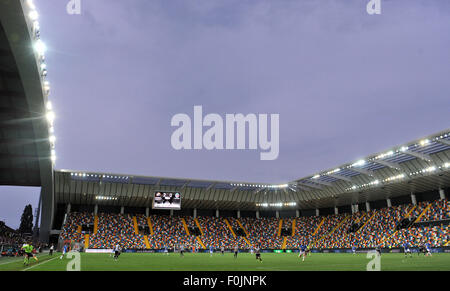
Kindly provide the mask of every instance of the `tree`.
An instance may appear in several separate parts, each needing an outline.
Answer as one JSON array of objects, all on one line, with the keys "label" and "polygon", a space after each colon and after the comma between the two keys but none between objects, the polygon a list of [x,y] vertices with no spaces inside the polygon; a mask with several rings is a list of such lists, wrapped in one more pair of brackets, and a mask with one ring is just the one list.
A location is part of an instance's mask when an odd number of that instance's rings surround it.
[{"label": "tree", "polygon": [[33,223],[33,218],[32,207],[31,205],[27,205],[24,210],[22,215],[19,230],[20,233],[32,233]]}]

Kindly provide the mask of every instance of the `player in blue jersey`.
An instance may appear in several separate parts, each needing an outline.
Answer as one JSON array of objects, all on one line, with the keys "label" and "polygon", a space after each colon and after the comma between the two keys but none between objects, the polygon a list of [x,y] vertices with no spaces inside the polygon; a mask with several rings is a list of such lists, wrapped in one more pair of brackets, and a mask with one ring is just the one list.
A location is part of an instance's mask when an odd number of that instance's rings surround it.
[{"label": "player in blue jersey", "polygon": [[431,245],[428,243],[425,244],[426,252],[425,256],[432,256],[431,249]]},{"label": "player in blue jersey", "polygon": [[353,255],[357,254],[356,253],[356,247],[354,246],[353,245],[352,250]]},{"label": "player in blue jersey", "polygon": [[304,261],[307,254],[307,247],[305,245],[301,245],[300,248],[299,252],[299,256],[297,257],[302,257],[302,261]]},{"label": "player in blue jersey", "polygon": [[213,250],[214,252],[213,246],[211,246],[209,247],[210,255],[211,257],[213,254]]},{"label": "player in blue jersey", "polygon": [[66,243],[63,247],[63,251],[61,257],[60,255],[60,259],[63,259],[64,255],[69,251],[69,248],[67,244]]},{"label": "player in blue jersey", "polygon": [[410,257],[412,257],[412,253],[408,242],[405,242],[403,245],[405,256],[406,258],[409,253]]}]

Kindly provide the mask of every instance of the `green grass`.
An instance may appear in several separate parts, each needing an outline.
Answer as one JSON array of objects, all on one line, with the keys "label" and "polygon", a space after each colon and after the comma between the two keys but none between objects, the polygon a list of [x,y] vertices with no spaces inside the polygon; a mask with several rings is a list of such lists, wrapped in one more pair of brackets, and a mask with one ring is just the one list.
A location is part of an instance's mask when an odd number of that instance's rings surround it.
[{"label": "green grass", "polygon": [[[157,270],[212,271],[292,271],[315,270],[342,271],[365,271],[368,260],[365,254],[324,254],[314,253],[303,262],[293,253],[284,253],[280,254],[262,253],[263,263],[257,262],[254,255],[241,253],[237,259],[233,259],[233,254],[228,253],[223,256],[215,253],[212,257],[208,254],[193,254],[189,253],[182,257],[178,254],[151,254],[123,253],[118,261],[114,261],[109,254],[91,254],[81,253],[81,271],[130,271]],[[409,271],[428,270],[450,270],[450,254],[437,253],[430,257],[414,254],[412,258],[405,258],[403,254],[383,254],[381,260],[381,270],[405,270]],[[52,256],[46,255],[41,255],[38,264],[33,260],[28,267],[23,266],[23,258],[0,258],[0,270],[53,271],[65,271],[70,259],[59,259],[59,253]]]}]

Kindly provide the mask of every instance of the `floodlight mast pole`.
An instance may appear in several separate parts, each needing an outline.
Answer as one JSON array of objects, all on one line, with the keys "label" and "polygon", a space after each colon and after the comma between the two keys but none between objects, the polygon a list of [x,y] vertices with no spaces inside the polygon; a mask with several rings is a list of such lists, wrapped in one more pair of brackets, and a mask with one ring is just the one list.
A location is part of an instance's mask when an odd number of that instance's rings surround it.
[{"label": "floodlight mast pole", "polygon": [[39,223],[40,213],[42,200],[42,196],[40,193],[38,206],[36,210],[36,214],[35,221],[33,229],[33,240],[36,241],[39,239],[39,226],[38,228]]}]

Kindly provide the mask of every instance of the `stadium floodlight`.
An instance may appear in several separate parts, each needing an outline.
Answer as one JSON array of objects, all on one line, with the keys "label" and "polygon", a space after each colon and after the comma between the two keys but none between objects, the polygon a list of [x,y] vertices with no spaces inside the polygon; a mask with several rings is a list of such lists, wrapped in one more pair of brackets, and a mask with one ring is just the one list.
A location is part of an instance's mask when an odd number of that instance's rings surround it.
[{"label": "stadium floodlight", "polygon": [[420,145],[423,146],[427,145],[430,141],[427,139],[422,140],[420,141]]},{"label": "stadium floodlight", "polygon": [[444,165],[445,169],[446,168],[450,167],[450,163],[446,162]]},{"label": "stadium floodlight", "polygon": [[51,158],[52,162],[55,162],[56,160],[56,152],[53,148],[51,151]]},{"label": "stadium floodlight", "polygon": [[56,141],[56,137],[53,135],[52,134],[49,138],[49,140],[52,144],[53,143]]},{"label": "stadium floodlight", "polygon": [[408,150],[408,147],[406,146],[404,146],[400,148],[400,151],[404,152]]},{"label": "stadium floodlight", "polygon": [[38,31],[40,30],[40,26],[38,21],[36,20],[32,22],[34,23],[32,24],[33,28],[34,31]]},{"label": "stadium floodlight", "polygon": [[50,125],[52,125],[55,118],[55,115],[53,111],[49,111],[48,113],[47,111],[46,117]]},{"label": "stadium floodlight", "polygon": [[436,167],[435,166],[431,166],[431,167],[426,168],[422,171],[425,172],[432,172],[436,170]]},{"label": "stadium floodlight", "polygon": [[354,167],[355,166],[361,166],[365,165],[366,161],[364,160],[360,160],[355,163],[351,165]]},{"label": "stadium floodlight", "polygon": [[52,104],[49,100],[46,104],[46,106],[47,110],[51,111],[52,109]]},{"label": "stadium floodlight", "polygon": [[26,2],[30,9],[35,10],[36,8],[33,2],[33,0],[27,0]]},{"label": "stadium floodlight", "polygon": [[37,20],[39,16],[36,10],[31,10],[28,15],[31,20],[33,21]]},{"label": "stadium floodlight", "polygon": [[316,179],[320,178],[320,175],[316,174],[318,175],[314,175],[312,178],[312,179]]},{"label": "stadium floodlight", "polygon": [[38,39],[34,45],[34,48],[36,52],[37,52],[39,56],[43,56],[47,48],[46,47],[45,43],[43,42],[39,39],[39,41]]}]

